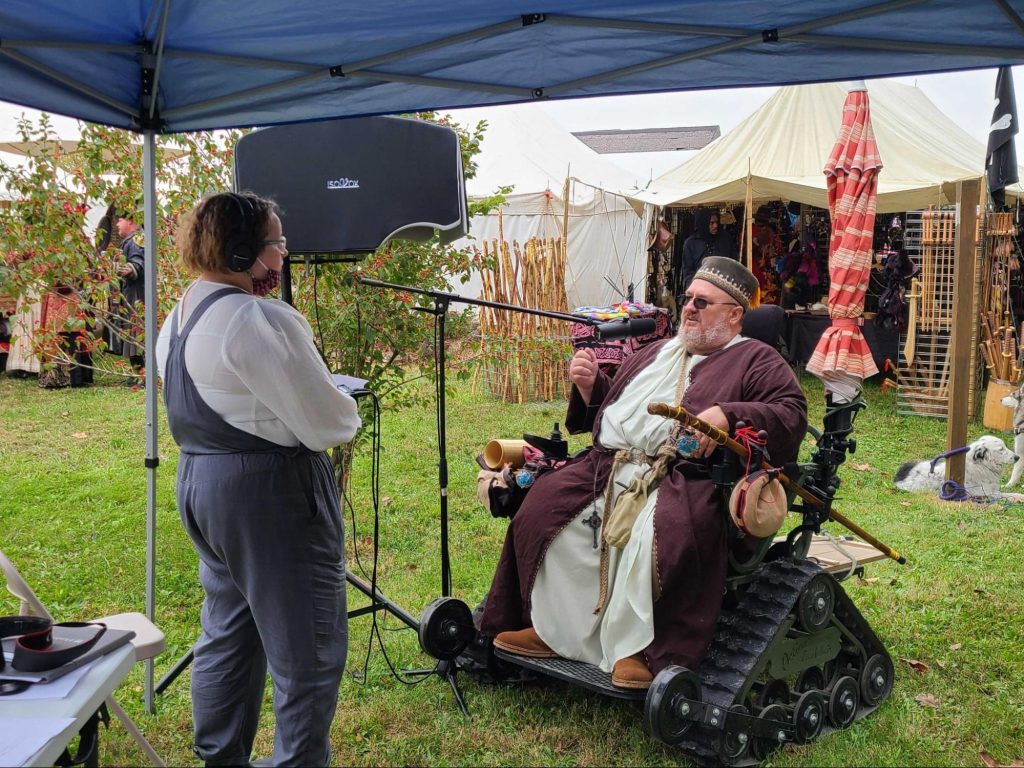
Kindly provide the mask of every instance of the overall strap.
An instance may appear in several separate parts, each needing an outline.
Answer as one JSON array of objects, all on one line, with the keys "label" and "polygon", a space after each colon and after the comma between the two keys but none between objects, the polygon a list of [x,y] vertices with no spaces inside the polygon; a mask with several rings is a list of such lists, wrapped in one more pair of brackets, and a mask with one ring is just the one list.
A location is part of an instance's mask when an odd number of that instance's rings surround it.
[{"label": "overall strap", "polygon": [[[233,286],[229,286],[218,290],[204,298],[199,304],[191,313],[189,318],[184,327],[180,332],[180,337],[187,337],[194,325],[201,317],[210,306],[221,298],[232,293],[246,293],[241,289]],[[179,337],[179,313],[181,309],[181,304],[179,303],[179,312],[175,312],[172,319],[171,334],[171,339],[176,341]]]}]

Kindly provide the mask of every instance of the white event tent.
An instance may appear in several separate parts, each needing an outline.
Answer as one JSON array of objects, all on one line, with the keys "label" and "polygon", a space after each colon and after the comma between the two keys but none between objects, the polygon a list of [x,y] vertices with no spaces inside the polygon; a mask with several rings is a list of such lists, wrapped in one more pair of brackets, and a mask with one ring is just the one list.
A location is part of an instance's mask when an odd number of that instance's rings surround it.
[{"label": "white event tent", "polygon": [[[620,301],[629,284],[635,284],[635,297],[643,297],[646,262],[643,222],[626,199],[613,191],[634,189],[634,175],[601,157],[534,105],[511,105],[491,108],[457,110],[450,113],[458,123],[472,127],[480,120],[487,120],[475,177],[467,180],[467,195],[472,198],[492,195],[502,186],[514,187],[500,210],[504,241],[524,243],[530,238],[562,237],[565,210],[564,187],[568,178],[567,278],[566,289],[570,306],[601,305]],[[468,237],[457,242],[458,247],[498,239],[498,211],[471,219]],[[475,298],[480,292],[480,277],[476,275],[458,291]]]},{"label": "white event tent", "polygon": [[[636,201],[657,206],[682,205],[744,201],[749,171],[754,199],[785,199],[824,208],[828,207],[824,166],[837,137],[849,83],[840,82],[783,87],[756,112],[680,166],[663,174],[645,189],[629,196]],[[986,148],[939,109],[917,87],[889,81],[874,80],[868,82],[873,127],[883,164],[879,178],[877,212],[897,212],[955,203],[955,182],[984,175]],[[1010,199],[1023,190],[1018,184],[1006,190]]]}]

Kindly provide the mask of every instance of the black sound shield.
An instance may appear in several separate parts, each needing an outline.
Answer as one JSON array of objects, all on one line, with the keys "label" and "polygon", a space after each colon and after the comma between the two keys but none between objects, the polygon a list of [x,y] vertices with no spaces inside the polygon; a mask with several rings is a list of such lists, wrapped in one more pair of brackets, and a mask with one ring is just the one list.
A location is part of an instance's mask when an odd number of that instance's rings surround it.
[{"label": "black sound shield", "polygon": [[289,125],[258,130],[240,139],[235,150],[235,188],[274,199],[279,204],[290,253],[356,253],[373,251],[392,238],[425,241],[438,229],[443,243],[451,242],[467,233],[468,219],[460,147],[457,134],[449,128],[418,120],[393,117],[373,117]]}]

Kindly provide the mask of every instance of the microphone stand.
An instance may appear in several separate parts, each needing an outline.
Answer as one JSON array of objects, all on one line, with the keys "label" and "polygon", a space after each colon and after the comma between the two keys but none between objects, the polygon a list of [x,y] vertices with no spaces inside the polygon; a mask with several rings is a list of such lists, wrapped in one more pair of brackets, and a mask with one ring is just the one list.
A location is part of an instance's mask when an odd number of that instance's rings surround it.
[{"label": "microphone stand", "polygon": [[446,448],[445,361],[445,318],[451,302],[501,309],[562,320],[567,322],[600,325],[596,320],[565,313],[534,309],[484,300],[467,298],[458,294],[436,291],[398,284],[389,283],[363,277],[358,280],[363,285],[428,296],[434,300],[433,307],[414,307],[414,309],[434,315],[438,331],[435,347],[435,354],[437,381],[437,400],[440,506],[441,556],[441,593],[443,597],[451,596],[451,581],[448,536],[448,472]]},{"label": "microphone stand", "polygon": [[[595,326],[600,325],[597,320],[565,313],[534,309],[484,300],[467,298],[458,294],[436,291],[360,277],[359,282],[363,285],[428,296],[433,299],[433,307],[414,307],[414,309],[432,314],[435,318],[437,333],[435,340],[435,363],[439,461],[438,463],[440,523],[441,592],[443,597],[451,597],[451,578],[448,525],[448,473],[446,439],[445,348],[445,317],[452,302],[506,310]],[[464,715],[469,717],[469,713],[456,681],[457,666],[455,660],[440,660],[434,669],[410,670],[406,674],[417,676],[437,674],[449,683],[458,704]]]}]

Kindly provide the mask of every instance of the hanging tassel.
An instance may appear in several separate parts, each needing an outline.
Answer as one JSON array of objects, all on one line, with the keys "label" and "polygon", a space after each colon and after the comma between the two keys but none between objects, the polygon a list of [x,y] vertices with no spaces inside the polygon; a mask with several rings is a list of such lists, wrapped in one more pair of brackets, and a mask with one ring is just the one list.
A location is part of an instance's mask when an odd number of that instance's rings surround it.
[{"label": "hanging tassel", "polygon": [[750,464],[753,453],[751,448],[756,446],[759,447],[767,445],[767,440],[760,437],[756,429],[748,425],[736,430],[733,438],[747,449],[747,461],[744,474],[749,475],[752,470]]}]

